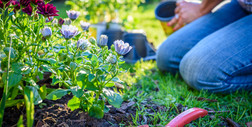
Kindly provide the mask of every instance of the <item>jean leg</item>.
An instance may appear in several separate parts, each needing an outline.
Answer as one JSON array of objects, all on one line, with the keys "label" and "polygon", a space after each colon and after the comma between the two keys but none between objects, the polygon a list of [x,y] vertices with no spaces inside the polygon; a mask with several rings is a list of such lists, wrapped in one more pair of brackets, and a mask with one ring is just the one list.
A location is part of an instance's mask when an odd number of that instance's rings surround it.
[{"label": "jean leg", "polygon": [[204,16],[185,26],[167,38],[167,40],[162,43],[159,47],[158,51],[157,52],[157,64],[158,68],[162,71],[167,71],[173,73],[177,73],[178,71],[180,62],[184,55],[201,40],[212,33],[237,20],[247,15],[247,13],[242,9],[237,1],[238,0],[233,0],[232,2],[228,3],[220,8],[216,12],[208,14]]},{"label": "jean leg", "polygon": [[201,91],[201,89],[216,93],[219,92],[226,93],[233,92],[239,90],[252,90],[252,30],[252,14],[251,14],[223,28],[208,36],[201,41],[185,55],[181,62],[180,67],[180,73],[184,80],[191,86]]}]

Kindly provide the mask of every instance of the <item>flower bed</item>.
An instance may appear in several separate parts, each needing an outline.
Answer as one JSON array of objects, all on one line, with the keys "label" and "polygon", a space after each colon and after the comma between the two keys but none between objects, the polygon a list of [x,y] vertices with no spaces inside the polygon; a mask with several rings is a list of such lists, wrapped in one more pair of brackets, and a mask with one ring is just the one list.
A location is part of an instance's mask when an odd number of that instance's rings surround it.
[{"label": "flower bed", "polygon": [[[18,1],[14,0],[2,0],[0,3],[0,25],[1,23],[0,41],[1,45],[0,49],[0,74],[2,79],[0,85],[3,90],[0,109],[0,125],[2,125],[5,108],[15,107],[19,108],[25,106],[26,113],[25,120],[28,127],[34,126],[34,107],[37,105],[43,105],[43,100],[57,100],[69,94],[73,96],[66,105],[72,110],[80,109],[88,113],[89,116],[100,119],[104,117],[104,113],[109,112],[109,108],[104,104],[107,103],[115,107],[119,108],[123,100],[120,93],[115,92],[109,88],[114,86],[114,82],[121,82],[117,75],[125,71],[118,66],[124,62],[120,60],[121,55],[128,53],[132,47],[120,40],[116,41],[110,50],[107,46],[108,37],[104,36],[98,41],[91,37],[88,30],[90,24],[86,23],[81,24],[83,31],[79,31],[77,27],[71,25],[81,14],[77,11],[67,11],[69,18],[68,20],[61,19],[57,20],[52,16],[59,16],[55,7],[46,0],[22,0]],[[38,82],[45,80],[46,77],[52,79],[49,85],[42,85]],[[20,116],[18,126],[23,124],[24,114]]]}]

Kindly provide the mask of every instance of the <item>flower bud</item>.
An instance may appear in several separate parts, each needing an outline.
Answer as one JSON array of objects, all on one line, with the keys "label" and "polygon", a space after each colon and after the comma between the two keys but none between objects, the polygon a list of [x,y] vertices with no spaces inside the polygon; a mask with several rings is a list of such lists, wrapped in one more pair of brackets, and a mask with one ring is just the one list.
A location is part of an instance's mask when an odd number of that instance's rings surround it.
[{"label": "flower bud", "polygon": [[94,37],[90,37],[92,38],[89,38],[89,42],[93,44],[94,46],[96,43],[96,39]]},{"label": "flower bud", "polygon": [[77,44],[77,48],[79,48],[81,50],[85,50],[91,45],[87,39],[81,39],[79,40],[78,40]]},{"label": "flower bud", "polygon": [[52,35],[52,31],[50,27],[46,27],[42,29],[41,32],[43,36],[43,37],[47,38],[51,36]]},{"label": "flower bud", "polygon": [[65,21],[63,20],[65,19],[60,18],[58,22],[58,25],[61,26],[63,25]]},{"label": "flower bud", "polygon": [[117,62],[117,58],[116,55],[110,54],[109,55],[106,60],[107,61],[112,64],[115,64]]},{"label": "flower bud", "polygon": [[64,19],[64,21],[65,25],[69,25],[73,22],[68,18]]},{"label": "flower bud", "polygon": [[80,23],[81,27],[84,31],[88,31],[90,26],[90,23],[82,21]]},{"label": "flower bud", "polygon": [[35,19],[39,19],[39,16],[36,12],[34,15]]},{"label": "flower bud", "polygon": [[125,55],[132,49],[131,45],[130,47],[128,43],[125,43],[121,40],[116,40],[114,43],[115,51],[120,55]]},{"label": "flower bud", "polygon": [[108,41],[108,37],[105,35],[101,35],[100,39],[98,43],[99,46],[107,46]]},{"label": "flower bud", "polygon": [[80,13],[79,11],[69,10],[71,11],[66,11],[66,12],[68,16],[71,20],[75,20],[79,17]]}]

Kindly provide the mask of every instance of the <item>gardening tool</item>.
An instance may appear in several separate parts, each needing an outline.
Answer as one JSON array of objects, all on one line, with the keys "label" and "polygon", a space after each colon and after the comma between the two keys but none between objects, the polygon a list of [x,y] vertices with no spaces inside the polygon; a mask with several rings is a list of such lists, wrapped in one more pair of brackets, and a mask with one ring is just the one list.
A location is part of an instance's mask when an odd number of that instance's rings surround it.
[{"label": "gardening tool", "polygon": [[[189,109],[183,112],[170,121],[165,127],[182,127],[194,120],[198,119],[198,118],[206,116],[208,113],[209,112],[203,109],[197,108],[192,108],[190,109]],[[138,126],[141,127],[150,127],[147,125],[141,125],[143,126]]]},{"label": "gardening tool", "polygon": [[172,27],[167,25],[168,22],[175,16],[175,12],[174,11],[176,7],[176,1],[172,1],[170,0],[171,1],[166,1],[162,2],[156,7],[155,12],[155,17],[159,20],[160,20],[162,27],[164,31],[167,36],[173,33],[174,32]]}]

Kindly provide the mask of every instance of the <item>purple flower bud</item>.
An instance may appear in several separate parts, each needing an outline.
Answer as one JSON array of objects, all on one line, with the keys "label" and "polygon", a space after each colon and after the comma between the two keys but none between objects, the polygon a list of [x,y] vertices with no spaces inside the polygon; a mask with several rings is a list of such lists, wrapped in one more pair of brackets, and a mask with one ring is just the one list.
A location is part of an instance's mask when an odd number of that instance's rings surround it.
[{"label": "purple flower bud", "polygon": [[85,50],[91,45],[89,41],[86,39],[82,39],[78,40],[77,44],[77,48],[79,48],[81,50]]},{"label": "purple flower bud", "polygon": [[108,41],[108,37],[105,35],[101,35],[99,42],[98,40],[98,45],[101,46],[107,46]]},{"label": "purple flower bud", "polygon": [[115,64],[117,62],[117,58],[116,55],[110,54],[109,55],[106,60],[107,61],[112,64]]},{"label": "purple flower bud", "polygon": [[75,20],[79,17],[80,13],[79,11],[69,10],[70,11],[66,11],[66,12],[68,16],[71,20]]},{"label": "purple flower bud", "polygon": [[121,40],[116,40],[114,43],[115,51],[120,55],[125,55],[132,49],[131,45],[130,47],[128,43],[125,43]]},{"label": "purple flower bud", "polygon": [[41,32],[43,36],[43,37],[47,38],[51,36],[52,35],[52,31],[50,27],[46,27],[42,29]]},{"label": "purple flower bud", "polygon": [[90,25],[90,23],[82,21],[80,22],[81,28],[85,31],[87,31],[89,29]]},{"label": "purple flower bud", "polygon": [[64,23],[65,22],[64,19],[60,18],[58,22],[59,26],[62,26]]},{"label": "purple flower bud", "polygon": [[62,25],[61,33],[64,38],[66,39],[70,39],[74,37],[79,34],[78,28],[76,26],[68,25]]}]

